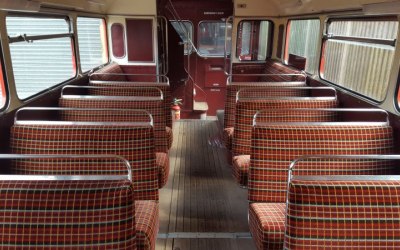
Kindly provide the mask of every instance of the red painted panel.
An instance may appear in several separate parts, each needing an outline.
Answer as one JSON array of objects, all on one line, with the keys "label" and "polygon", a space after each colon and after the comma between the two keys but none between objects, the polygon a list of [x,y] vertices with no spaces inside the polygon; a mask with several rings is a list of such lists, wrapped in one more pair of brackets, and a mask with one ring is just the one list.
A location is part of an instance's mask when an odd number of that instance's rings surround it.
[{"label": "red painted panel", "polygon": [[[128,65],[120,65],[122,69],[123,72],[127,74],[156,74],[156,66]],[[146,77],[144,76],[130,76],[128,75],[127,77],[128,81],[154,81],[154,77],[149,76],[146,80]]]},{"label": "red painted panel", "polygon": [[206,64],[205,67],[205,87],[208,88],[221,88],[226,86],[226,81],[227,77],[224,72],[224,67],[223,65],[215,64],[216,65],[210,64]]},{"label": "red painted panel", "polygon": [[127,19],[126,22],[127,36],[128,46],[128,61],[145,62],[154,62],[153,49],[153,20],[149,19]]},{"label": "red painted panel", "polygon": [[112,49],[114,57],[118,58],[122,58],[125,57],[125,44],[124,29],[122,24],[118,23],[114,23],[111,27],[112,48]]}]

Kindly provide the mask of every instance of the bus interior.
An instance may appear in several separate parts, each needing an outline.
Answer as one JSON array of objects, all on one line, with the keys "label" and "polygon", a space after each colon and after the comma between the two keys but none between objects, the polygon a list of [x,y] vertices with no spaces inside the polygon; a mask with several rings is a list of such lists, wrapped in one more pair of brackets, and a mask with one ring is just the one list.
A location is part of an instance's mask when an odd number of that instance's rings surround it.
[{"label": "bus interior", "polygon": [[263,249],[397,249],[400,239],[400,179],[398,165],[400,158],[400,31],[400,0],[134,0],[0,0],[0,249],[155,249],[159,250],[212,249],[242,250]]}]

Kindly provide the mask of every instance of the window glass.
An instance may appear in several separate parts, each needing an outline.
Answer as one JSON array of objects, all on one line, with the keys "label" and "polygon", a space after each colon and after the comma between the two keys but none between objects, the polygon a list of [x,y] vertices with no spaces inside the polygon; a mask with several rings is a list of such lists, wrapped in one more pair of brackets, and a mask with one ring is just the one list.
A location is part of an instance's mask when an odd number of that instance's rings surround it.
[{"label": "window glass", "polygon": [[184,43],[184,47],[185,55],[192,53],[192,47],[191,43],[189,43],[187,38],[189,37],[192,42],[193,40],[193,24],[189,21],[171,21],[171,23],[174,28],[179,35],[181,39]]},{"label": "window glass", "polygon": [[13,37],[22,35],[31,36],[42,35],[63,34],[70,33],[70,27],[66,20],[61,18],[29,17],[20,17],[8,16],[6,20],[7,20],[7,30],[8,36]]},{"label": "window glass", "polygon": [[1,63],[0,66],[0,109],[4,108],[5,104],[6,104],[7,98],[5,86],[3,70]]},{"label": "window glass", "polygon": [[318,47],[320,27],[320,21],[315,19],[311,20],[293,20],[289,21],[288,27],[288,31],[287,50],[285,54],[285,59],[286,63],[289,63],[289,55],[293,55],[302,57],[306,59],[305,67],[305,71],[309,73],[313,74],[317,73],[318,57]]},{"label": "window glass", "polygon": [[259,61],[266,60],[269,51],[271,36],[272,26],[271,22],[267,21],[259,20],[255,20],[247,21],[240,21],[238,28],[237,55],[240,60],[249,61]]},{"label": "window glass", "polygon": [[199,54],[206,57],[210,56],[211,57],[224,57],[225,41],[225,26],[226,26],[225,22],[211,21],[204,21],[199,24],[198,37],[198,48]]},{"label": "window glass", "polygon": [[324,45],[323,56],[320,67],[321,73],[321,78],[378,101],[383,101],[386,95],[389,82],[389,78],[394,56],[395,49],[394,45],[398,30],[398,21],[358,21],[345,20],[347,21],[332,21],[329,26],[328,31],[328,35]]},{"label": "window glass", "polygon": [[[55,19],[57,24],[61,26],[56,29],[54,27],[54,19],[42,18],[7,17],[6,21],[7,29],[10,35],[10,48],[12,63],[17,94],[20,99],[24,99],[63,82],[71,78],[76,74],[74,57],[72,47],[72,39],[68,33],[63,37],[50,38],[46,35],[41,39],[40,34],[50,35],[50,29],[56,34],[63,34],[63,32],[57,32],[68,30],[68,22],[63,19]],[[29,34],[35,34],[34,39],[27,35],[24,40],[16,39],[10,34],[21,34],[27,31],[26,26],[31,27]]]},{"label": "window glass", "polygon": [[366,38],[375,39],[392,39],[390,40],[396,39],[397,35],[398,23],[394,21],[372,21],[374,20],[369,21],[365,20],[339,21],[340,20],[329,23],[329,34],[337,36],[346,36]]},{"label": "window glass", "polygon": [[108,57],[105,31],[105,21],[100,18],[94,18],[78,17],[77,20],[78,40],[81,66],[83,72],[87,71],[99,66],[108,62]]}]

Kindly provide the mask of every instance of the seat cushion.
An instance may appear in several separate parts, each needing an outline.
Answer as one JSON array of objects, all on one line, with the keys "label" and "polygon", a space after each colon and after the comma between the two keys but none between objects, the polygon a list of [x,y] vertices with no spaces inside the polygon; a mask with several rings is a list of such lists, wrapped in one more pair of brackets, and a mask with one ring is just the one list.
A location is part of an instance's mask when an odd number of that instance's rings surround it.
[{"label": "seat cushion", "polygon": [[258,250],[265,249],[282,249],[284,240],[285,220],[285,213],[286,203],[254,203],[250,204],[249,213],[249,227],[254,241],[256,245]]},{"label": "seat cushion", "polygon": [[238,156],[234,156],[232,162],[233,168],[233,172],[234,176],[239,184],[242,186],[247,186],[248,177],[248,173],[250,164],[250,155],[240,155]]},{"label": "seat cushion", "polygon": [[168,180],[169,172],[169,157],[167,153],[161,152],[156,152],[156,163],[158,168],[159,184],[159,188],[160,188],[164,187]]},{"label": "seat cushion", "polygon": [[170,127],[166,127],[166,133],[167,137],[168,149],[170,149],[172,145],[173,141],[173,131]]},{"label": "seat cushion", "polygon": [[159,228],[159,206],[157,202],[153,201],[135,201],[135,209],[136,229],[137,249],[150,250],[155,249],[155,244],[157,235]]},{"label": "seat cushion", "polygon": [[223,139],[225,146],[228,150],[231,150],[232,148],[232,141],[233,137],[234,129],[233,127],[228,127],[230,128],[225,128],[223,131]]}]

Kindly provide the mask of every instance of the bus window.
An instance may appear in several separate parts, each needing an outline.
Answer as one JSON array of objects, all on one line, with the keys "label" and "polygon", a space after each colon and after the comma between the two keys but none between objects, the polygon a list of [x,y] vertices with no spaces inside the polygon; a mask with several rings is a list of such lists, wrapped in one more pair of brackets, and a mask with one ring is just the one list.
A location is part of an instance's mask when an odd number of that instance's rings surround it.
[{"label": "bus window", "polygon": [[184,51],[185,55],[193,53],[192,52],[192,45],[189,43],[187,38],[190,38],[191,41],[193,41],[193,24],[189,21],[171,21],[171,24],[176,31],[179,35],[181,39],[184,43]]},{"label": "bus window", "polygon": [[3,71],[2,64],[0,64],[0,109],[3,109],[5,107],[7,98],[5,86],[4,77]]},{"label": "bus window", "polygon": [[225,26],[226,26],[225,22],[217,21],[204,21],[199,24],[198,35],[198,50],[200,55],[206,57],[224,57],[225,39]]},{"label": "bus window", "polygon": [[394,19],[371,18],[364,20],[358,19],[332,20],[328,23],[327,32],[325,36],[320,67],[320,73],[322,78],[333,83],[377,101],[383,101],[386,95],[389,82],[390,71],[393,63],[395,48],[395,40],[397,36],[398,28],[398,21]]},{"label": "bus window", "polygon": [[126,56],[125,43],[125,33],[124,26],[120,23],[113,23],[111,27],[112,50],[113,56],[116,58],[123,58]]},{"label": "bus window", "polygon": [[286,44],[285,55],[285,63],[295,66],[299,61],[302,61],[303,67],[300,68],[303,69],[307,72],[315,75],[318,71],[317,64],[318,66],[318,54],[317,54],[319,38],[320,26],[320,20],[314,19],[309,20],[290,20],[288,23]]},{"label": "bus window", "polygon": [[107,40],[105,30],[105,20],[101,18],[97,18],[77,17],[77,23],[78,39],[79,49],[80,61],[82,72],[85,72],[108,62]]},{"label": "bus window", "polygon": [[236,53],[238,58],[243,61],[264,61],[269,56],[272,27],[272,23],[270,21],[258,20],[247,20],[240,22],[238,27],[237,46],[237,51]]},{"label": "bus window", "polygon": [[65,17],[55,18],[39,17],[7,16],[6,21],[6,26],[9,38],[11,57],[17,94],[20,99],[25,99],[47,89],[66,81],[76,75],[75,62],[72,44],[72,35],[69,20]]}]

